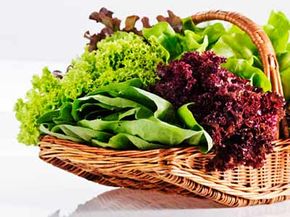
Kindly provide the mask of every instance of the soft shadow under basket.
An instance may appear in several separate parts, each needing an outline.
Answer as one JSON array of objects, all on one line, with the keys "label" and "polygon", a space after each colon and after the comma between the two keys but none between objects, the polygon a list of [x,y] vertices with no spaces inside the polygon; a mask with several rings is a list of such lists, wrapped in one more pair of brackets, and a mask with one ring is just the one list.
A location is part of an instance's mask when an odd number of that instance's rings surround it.
[{"label": "soft shadow under basket", "polygon": [[[210,154],[203,155],[196,147],[161,149],[142,151],[135,150],[121,151],[93,147],[51,137],[52,136],[44,136],[40,143],[40,158],[49,163],[87,179],[105,185],[131,188],[136,189],[151,189],[187,195],[196,195],[208,198],[221,204],[232,207],[262,204],[267,204],[290,199],[290,139],[278,140],[274,142],[274,149],[273,153],[268,155],[264,166],[259,169],[254,169],[250,167],[241,166],[233,170],[229,170],[224,172],[206,172],[205,167],[206,163],[214,156]],[[237,13],[221,11],[210,11],[196,14],[191,17],[195,24],[205,21],[214,20],[224,20],[236,25],[247,33],[257,47],[261,57],[265,74],[271,79],[273,91],[283,95],[277,62],[274,50],[269,39],[263,30],[251,20]],[[287,127],[284,131],[287,133]]]}]

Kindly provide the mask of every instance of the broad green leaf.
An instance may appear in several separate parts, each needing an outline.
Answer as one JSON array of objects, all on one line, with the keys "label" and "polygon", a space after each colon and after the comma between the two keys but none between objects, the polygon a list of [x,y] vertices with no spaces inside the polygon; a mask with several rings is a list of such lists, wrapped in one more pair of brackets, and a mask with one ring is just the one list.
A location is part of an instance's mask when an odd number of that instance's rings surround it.
[{"label": "broad green leaf", "polygon": [[46,134],[54,136],[61,139],[66,139],[71,140],[77,142],[91,142],[93,138],[104,142],[109,140],[109,138],[113,136],[112,134],[104,132],[92,130],[92,129],[76,126],[64,124],[56,125],[50,129],[43,124],[42,124],[40,128],[41,132],[45,133]]},{"label": "broad green leaf", "polygon": [[285,53],[281,53],[277,55],[277,57],[279,64],[279,70],[281,71],[288,70],[286,69],[290,68],[290,52],[283,52]]},{"label": "broad green leaf", "polygon": [[[130,120],[145,118],[151,117],[153,114],[154,113],[144,107],[138,107],[140,108],[135,108],[127,110],[127,109],[119,111],[118,112],[112,113],[104,117],[103,117],[98,118],[107,121],[113,121],[127,119],[125,120],[132,119]],[[93,119],[89,119],[87,120],[91,120]],[[96,117],[95,119],[97,119]]]},{"label": "broad green leaf", "polygon": [[187,142],[190,144],[200,144],[202,152],[206,153],[212,149],[213,145],[213,141],[209,134],[204,130],[202,126],[198,124],[192,113],[189,109],[188,106],[193,105],[193,103],[189,103],[180,107],[177,111],[177,113],[179,117],[188,128],[194,130],[198,132],[195,136],[188,139]]},{"label": "broad green leaf", "polygon": [[70,123],[74,121],[74,120],[71,114],[72,108],[72,103],[66,103],[60,108],[60,112],[58,117],[54,117],[53,120],[54,123],[59,124]]},{"label": "broad green leaf", "polygon": [[290,68],[287,68],[287,69],[281,72],[281,77],[284,93],[285,99],[289,101],[290,99]]},{"label": "broad green leaf", "polygon": [[179,127],[163,122],[155,118],[151,117],[150,119],[142,119],[130,121],[113,121],[91,120],[93,121],[83,120],[78,123],[82,126],[90,128],[95,130],[118,133],[124,133],[139,137],[149,142],[158,142],[165,145],[171,146],[179,144],[186,140],[191,138],[195,136],[198,132],[191,130],[183,129]]},{"label": "broad green leaf", "polygon": [[[105,132],[97,131],[86,128],[80,127],[81,126],[63,125],[57,125],[55,126],[62,130],[65,134],[70,136],[77,137],[87,142],[91,142],[92,139],[97,139],[101,141],[107,141],[112,135],[112,134]],[[53,127],[52,131],[56,130]]]},{"label": "broad green leaf", "polygon": [[106,148],[110,148],[122,150],[134,149],[137,148],[141,150],[146,150],[159,148],[163,148],[165,147],[161,145],[156,143],[151,143],[144,140],[135,136],[123,133],[119,133],[114,136],[111,137],[108,142],[103,142],[96,139],[94,139],[92,140],[92,144]]},{"label": "broad green leaf", "polygon": [[64,103],[61,107],[61,108],[54,111],[48,112],[43,115],[37,119],[37,123],[39,124],[46,123],[52,123],[52,122],[56,124],[66,123],[70,123],[74,121],[74,120],[71,114],[72,106],[72,104],[70,103]]},{"label": "broad green leaf", "polygon": [[51,111],[44,114],[37,119],[37,124],[48,123],[53,122],[53,119],[57,117],[59,117],[60,113],[60,109],[52,111]]},{"label": "broad green leaf", "polygon": [[182,21],[183,28],[184,30],[188,30],[192,31],[197,32],[196,30],[197,28],[193,22],[191,17],[185,17],[187,18],[183,18]]},{"label": "broad green leaf", "polygon": [[277,53],[281,53],[286,51],[289,37],[290,24],[288,19],[286,15],[282,12],[280,12],[272,11],[269,18],[268,23],[268,24],[264,26],[264,29],[269,37],[271,41],[276,52]]},{"label": "broad green leaf", "polygon": [[208,41],[208,37],[207,35],[205,36],[204,37],[199,35],[192,31],[186,30],[184,32],[184,37],[183,35],[179,35],[179,40],[183,50],[180,56],[184,53],[190,51],[197,51],[202,52],[206,50],[208,46],[209,42]]},{"label": "broad green leaf", "polygon": [[62,130],[61,132],[61,129],[53,131],[49,130],[49,129],[46,124],[40,124],[40,125],[39,129],[41,133],[43,133],[47,135],[50,135],[56,137],[60,139],[69,140],[76,142],[83,142],[83,140],[79,139],[80,138],[74,136],[70,136],[66,135]]},{"label": "broad green leaf", "polygon": [[162,98],[157,95],[141,89],[139,88],[134,88],[139,94],[143,96],[142,98],[146,98],[145,97],[151,100],[155,105],[157,109],[154,112],[154,117],[159,119],[171,122],[175,121],[176,117],[175,116],[173,105],[168,101]]},{"label": "broad green leaf", "polygon": [[235,52],[232,49],[226,42],[224,39],[224,37],[222,37],[216,42],[218,43],[215,43],[211,49],[213,51],[218,55],[223,56],[227,58],[235,56]]},{"label": "broad green leaf", "polygon": [[180,107],[177,111],[177,113],[178,115],[186,126],[187,127],[194,130],[200,130],[202,129],[200,125],[197,122],[192,113],[189,109],[188,106],[195,104],[193,103],[189,103]]},{"label": "broad green leaf", "polygon": [[[193,127],[190,129],[184,129],[177,125],[177,115],[171,103],[164,99],[154,94],[139,88],[132,86],[128,86],[128,82],[115,85],[109,85],[96,90],[95,95],[78,98],[78,99],[52,114],[52,118],[46,113],[41,119],[44,123],[40,130],[44,133],[61,138],[79,142],[84,142],[101,146],[119,149],[126,149],[137,148],[141,149],[162,148],[178,145],[184,143],[195,145],[203,144],[211,141],[205,139],[205,131],[200,127]],[[62,123],[72,122],[67,125]],[[207,144],[208,148],[212,144]]]},{"label": "broad green leaf", "polygon": [[125,149],[128,149],[128,147],[136,147],[141,150],[146,150],[159,148],[163,148],[166,147],[156,143],[151,143],[144,140],[136,136],[131,136],[133,135],[123,133],[119,133],[112,137],[110,139],[108,143],[109,145],[121,147]]},{"label": "broad green leaf", "polygon": [[200,44],[200,45],[196,50],[196,51],[201,52],[207,51],[206,50],[209,44],[207,35],[206,35],[203,40],[202,44]]},{"label": "broad green leaf", "polygon": [[136,88],[141,88],[142,84],[140,80],[138,79],[132,79],[130,80],[125,82],[114,84],[110,84],[106,86],[97,89],[93,95],[101,94],[102,95],[109,95],[112,97],[120,97],[134,101],[150,109],[150,110],[154,110],[157,109],[155,103],[150,99],[138,92]]},{"label": "broad green leaf", "polygon": [[144,37],[149,40],[152,36],[153,37],[170,53],[170,58],[173,59],[180,55],[182,52],[182,48],[178,40],[178,38],[175,32],[172,28],[169,23],[165,22],[160,22],[149,28],[143,28],[142,32]]},{"label": "broad green leaf", "polygon": [[231,58],[230,57],[224,65],[223,63],[223,67],[227,68],[227,69],[240,77],[244,78],[249,80],[253,86],[256,86],[262,88],[264,92],[271,91],[271,83],[265,74],[258,68],[251,66],[248,61],[244,59]]},{"label": "broad green leaf", "polygon": [[204,38],[206,35],[208,38],[208,42],[210,45],[216,43],[217,41],[225,32],[226,31],[223,25],[224,24],[219,23],[215,23],[211,25],[209,25],[204,29],[203,34]]},{"label": "broad green leaf", "polygon": [[182,24],[186,27],[183,34],[175,33],[171,26],[166,22],[162,22],[158,23],[152,27],[143,29],[143,34],[146,39],[149,39],[153,37],[168,51],[170,55],[170,59],[178,59],[184,52],[189,51],[197,51],[201,52],[206,50],[209,44],[212,43],[218,39],[222,33],[221,25],[218,24],[213,26],[209,26],[206,28],[199,28],[194,25],[189,19],[184,19]]},{"label": "broad green leaf", "polygon": [[244,33],[238,33],[232,32],[234,33],[228,33],[223,35],[212,48],[212,50],[216,52],[219,55],[227,57],[227,58],[232,57],[240,58],[253,61],[252,59],[254,53],[256,49],[255,47],[248,36]]}]

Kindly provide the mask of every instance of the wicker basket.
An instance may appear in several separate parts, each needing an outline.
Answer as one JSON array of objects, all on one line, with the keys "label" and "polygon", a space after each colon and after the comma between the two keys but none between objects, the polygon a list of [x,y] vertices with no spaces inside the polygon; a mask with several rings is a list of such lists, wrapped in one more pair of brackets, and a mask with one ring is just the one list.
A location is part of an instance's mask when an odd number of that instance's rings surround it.
[{"label": "wicker basket", "polygon": [[[92,147],[64,140],[54,138],[50,136],[44,136],[40,143],[40,158],[49,163],[87,179],[104,185],[142,189],[153,189],[168,192],[172,192],[187,195],[197,195],[211,199],[221,204],[232,207],[262,204],[267,204],[290,199],[290,139],[278,140],[274,142],[274,152],[268,155],[265,164],[262,168],[258,169],[242,166],[236,169],[223,172],[206,172],[205,167],[206,163],[214,156],[211,154],[203,155],[196,147],[162,149],[158,149],[145,151],[131,150],[127,151],[121,151]],[[257,47],[264,67],[264,71],[271,80],[274,91],[283,96],[277,61],[275,56],[275,52],[269,39],[262,29],[251,20],[239,14],[230,12],[218,11],[211,11],[193,15],[192,20],[196,23],[211,20],[222,20],[230,22],[238,26],[248,34]],[[285,127],[285,121],[282,125],[286,136],[289,130]]]}]

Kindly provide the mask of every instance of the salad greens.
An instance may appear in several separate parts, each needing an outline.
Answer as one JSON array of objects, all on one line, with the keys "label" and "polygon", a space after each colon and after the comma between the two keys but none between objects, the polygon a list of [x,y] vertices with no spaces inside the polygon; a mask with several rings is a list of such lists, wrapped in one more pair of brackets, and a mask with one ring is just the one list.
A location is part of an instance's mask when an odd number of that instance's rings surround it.
[{"label": "salad greens", "polygon": [[245,59],[240,59],[232,57],[227,59],[227,62],[223,64],[223,67],[227,68],[230,72],[233,72],[240,77],[244,78],[250,81],[251,85],[262,88],[264,92],[270,91],[271,89],[271,83],[270,83],[268,78],[267,78],[262,70],[256,67],[254,67]]},{"label": "salad greens", "polygon": [[78,98],[71,102],[65,103],[60,109],[56,109],[45,114],[37,120],[42,132],[62,139],[67,139],[78,142],[83,142],[100,146],[121,149],[128,149],[132,148],[147,149],[174,146],[185,142],[190,145],[202,145],[202,151],[207,152],[212,148],[213,144],[211,137],[208,134],[195,120],[191,112],[187,109],[186,105],[178,110],[178,119],[176,113],[171,103],[156,95],[141,89],[142,83],[140,79],[134,79],[121,83],[108,85],[97,89],[93,95]]},{"label": "salad greens", "polygon": [[[222,65],[235,74],[250,81],[252,85],[262,88],[264,92],[271,90],[271,84],[263,72],[261,61],[256,48],[246,33],[235,27],[227,28],[221,23],[211,23],[203,27],[196,26],[190,18],[180,19],[170,12],[169,17],[161,19],[159,23],[150,26],[148,20],[142,19],[144,28],[139,32],[134,26],[139,17],[131,16],[126,19],[126,25],[124,29],[120,28],[120,20],[112,17],[112,13],[104,8],[92,14],[90,19],[103,23],[106,27],[97,35],[86,35],[90,42],[81,56],[73,60],[66,73],[60,76],[63,78],[54,77],[48,68],[44,68],[42,75],[34,76],[32,80],[32,87],[23,99],[18,99],[15,107],[16,117],[21,123],[18,138],[20,142],[27,144],[38,144],[40,133],[39,127],[44,132],[80,141],[84,141],[105,146],[109,144],[127,144],[134,145],[139,148],[150,147],[150,145],[164,145],[162,141],[146,140],[139,135],[131,135],[131,122],[127,125],[128,117],[135,127],[156,125],[160,130],[170,128],[177,140],[168,144],[176,145],[176,141],[192,141],[199,137],[188,134],[178,134],[175,128],[179,128],[184,133],[185,129],[178,127],[181,123],[188,128],[186,132],[191,131],[202,132],[200,139],[205,140],[210,144],[208,136],[201,126],[196,123],[193,129],[192,124],[196,122],[185,105],[177,111],[172,110],[170,103],[163,99],[139,88],[151,86],[160,79],[155,72],[159,63],[167,63],[172,60],[178,59],[186,52],[212,50],[217,54],[228,58],[227,62]],[[283,87],[286,100],[290,101],[290,51],[289,34],[290,24],[288,18],[281,12],[272,12],[268,21],[264,28],[272,42],[278,59]],[[121,121],[125,121],[122,130],[106,129],[100,132],[92,124],[101,124],[108,123],[112,127]],[[127,84],[119,83],[128,80]],[[133,79],[138,78],[140,84]],[[88,113],[93,108],[97,110]]]},{"label": "salad greens", "polygon": [[168,52],[161,46],[152,39],[150,44],[145,42],[141,37],[132,33],[120,32],[116,32],[110,37],[103,40],[98,44],[99,50],[90,52],[87,47],[82,55],[78,58],[73,60],[68,70],[64,75],[62,79],[55,78],[47,68],[43,68],[43,74],[39,76],[34,76],[32,80],[32,89],[28,91],[24,99],[19,99],[15,106],[16,118],[21,122],[20,131],[18,135],[18,139],[21,143],[30,144],[37,144],[39,136],[39,126],[36,121],[40,116],[57,108],[67,101],[75,99],[80,96],[84,96],[93,92],[100,86],[113,82],[118,82],[127,80],[135,77],[140,78],[143,83],[148,85],[153,83],[157,77],[154,71],[157,65],[161,62],[165,62],[168,58]]},{"label": "salad greens", "polygon": [[57,108],[61,106],[61,102],[62,94],[59,90],[60,86],[59,80],[53,76],[51,72],[45,67],[41,76],[33,75],[32,82],[32,89],[26,93],[26,100],[19,98],[15,106],[16,117],[20,123],[20,131],[18,135],[18,140],[23,143],[28,144],[37,144],[39,136],[40,135],[37,123],[37,118],[41,115],[52,109]]},{"label": "salad greens", "polygon": [[169,56],[168,52],[154,40],[150,40],[149,43],[145,43],[142,37],[130,32],[131,33],[121,32],[116,32],[110,37],[105,38],[97,44],[97,49],[95,57],[96,61],[95,68],[100,74],[96,82],[97,86],[99,86],[113,82],[119,82],[134,78],[140,78],[145,85],[154,84],[157,77],[155,70],[158,63],[167,61]]},{"label": "salad greens", "polygon": [[[261,61],[259,57],[257,49],[247,34],[235,26],[227,29],[220,23],[210,24],[204,27],[196,27],[189,17],[182,20],[183,33],[179,33],[175,32],[168,22],[160,22],[149,28],[143,28],[143,34],[146,39],[154,38],[170,53],[170,59],[180,58],[184,52],[191,51],[197,51],[212,50],[217,54],[228,58],[228,62],[222,66],[241,77],[250,80],[251,84],[255,86],[260,87],[266,92],[271,90],[271,83],[263,72]],[[281,12],[275,12],[273,11],[270,16],[268,22],[264,27],[265,30],[272,42],[280,64],[290,66],[290,59],[288,55],[290,44],[288,43],[290,26],[288,18]],[[290,98],[290,93],[289,72],[284,72],[288,67],[285,69],[281,68],[281,74],[285,95],[288,101]]]},{"label": "salad greens", "polygon": [[290,65],[290,49],[289,36],[290,24],[289,20],[286,15],[281,12],[272,12],[269,18],[268,23],[268,24],[264,26],[264,29],[270,38],[276,53],[280,69],[280,73],[284,92],[285,100],[290,101]]},{"label": "salad greens", "polygon": [[176,33],[169,23],[165,22],[160,22],[150,28],[143,28],[143,36],[148,40],[156,39],[170,54],[170,59],[174,59],[180,57],[184,52],[189,51],[196,50],[201,52],[204,51],[209,44],[208,36],[206,34],[203,38],[201,35],[197,34],[193,31],[187,30],[184,31],[184,34]]},{"label": "salad greens", "polygon": [[258,61],[259,62],[257,55],[257,50],[246,33],[235,27],[226,30],[221,23],[217,23],[201,28],[194,25],[190,18],[185,18],[183,21],[183,34],[175,32],[168,22],[162,22],[158,23],[152,27],[143,29],[143,34],[145,38],[150,39],[154,38],[170,53],[170,59],[180,58],[183,53],[190,51],[197,51],[201,52],[209,49],[222,56],[230,58],[227,64],[222,65],[226,68],[239,76],[250,80],[251,84],[262,88],[265,92],[271,90],[271,83],[261,69],[253,64]]}]

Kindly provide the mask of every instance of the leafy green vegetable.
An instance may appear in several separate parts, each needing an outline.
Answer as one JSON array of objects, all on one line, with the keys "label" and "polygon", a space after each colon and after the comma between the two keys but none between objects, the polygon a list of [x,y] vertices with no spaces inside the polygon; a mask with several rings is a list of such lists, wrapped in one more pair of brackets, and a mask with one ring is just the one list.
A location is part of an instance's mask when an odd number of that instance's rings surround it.
[{"label": "leafy green vegetable", "polygon": [[19,141],[26,144],[37,144],[39,136],[39,124],[36,120],[45,113],[49,113],[60,107],[67,102],[70,102],[78,97],[90,94],[95,91],[98,87],[114,82],[124,81],[135,77],[140,78],[142,84],[148,85],[154,83],[157,77],[154,71],[158,63],[167,61],[168,57],[168,52],[159,44],[153,39],[148,41],[151,43],[145,42],[143,38],[132,33],[120,32],[115,32],[112,36],[105,39],[98,43],[98,51],[89,52],[87,47],[81,56],[73,60],[69,69],[62,79],[55,78],[47,68],[44,68],[42,76],[34,76],[32,82],[32,89],[26,93],[26,99],[19,99],[15,106],[16,117],[21,122],[20,131],[18,137]]},{"label": "leafy green vegetable", "polygon": [[[181,143],[185,140],[190,138],[200,132],[184,129],[173,125],[168,124],[157,119],[153,117],[144,119],[117,121],[104,121],[99,119],[88,121],[90,120],[83,120],[79,122],[80,125],[94,130],[117,133],[125,133],[131,135],[136,136],[146,141],[151,142],[155,142],[163,144],[169,146],[177,145]],[[193,144],[197,145],[198,143]]]},{"label": "leafy green vegetable", "polygon": [[248,59],[246,60],[251,60],[256,52],[257,51],[255,46],[248,35],[237,27],[233,26],[225,32],[213,46],[212,49],[216,54],[220,55],[225,56],[228,58],[233,56],[237,58]]},{"label": "leafy green vegetable", "polygon": [[96,81],[97,86],[108,84],[112,82],[120,82],[128,80],[132,78],[140,78],[142,82],[146,85],[155,83],[157,76],[155,73],[155,69],[160,62],[166,62],[168,58],[168,52],[153,39],[149,39],[149,44],[144,41],[142,37],[133,33],[117,32],[111,36],[101,41],[97,45],[98,49],[95,56],[96,60],[96,71],[100,73],[100,75]]},{"label": "leafy green vegetable", "polygon": [[41,132],[57,137],[61,139],[66,139],[77,142],[90,141],[93,139],[97,139],[100,141],[104,141],[108,139],[112,136],[112,134],[104,132],[97,131],[90,129],[85,128],[78,126],[68,125],[62,124],[56,125],[52,127],[47,124],[41,124],[40,127]]},{"label": "leafy green vegetable", "polygon": [[59,107],[61,103],[62,94],[59,90],[61,86],[60,81],[52,75],[50,71],[45,67],[41,76],[33,75],[32,84],[32,89],[26,93],[26,101],[19,98],[15,106],[16,116],[17,120],[21,123],[20,126],[20,131],[18,135],[18,140],[26,144],[35,144],[38,142],[38,138],[40,134],[38,128],[37,120],[40,116],[45,114],[47,112]]},{"label": "leafy green vegetable", "polygon": [[254,86],[260,87],[262,88],[264,92],[271,91],[271,84],[269,80],[265,75],[262,70],[253,66],[245,59],[241,59],[233,58],[234,57],[227,59],[227,61],[223,66],[235,74],[250,81],[250,83]]},{"label": "leafy green vegetable", "polygon": [[99,77],[99,73],[96,69],[95,67],[96,61],[95,55],[96,55],[95,51],[91,52],[90,53],[86,47],[85,50],[81,57],[76,59],[72,60],[71,66],[61,81],[61,90],[66,98],[74,99],[82,95],[87,94],[91,92],[95,89],[95,80]]},{"label": "leafy green vegetable", "polygon": [[[212,140],[199,124],[195,121],[195,126],[190,126],[186,129],[182,128],[176,116],[176,113],[172,105],[167,101],[158,96],[137,87],[142,83],[139,79],[134,79],[126,82],[108,85],[97,89],[93,95],[79,98],[62,106],[62,107],[46,114],[45,114],[37,120],[41,125],[40,129],[43,133],[75,141],[79,141],[97,145],[104,147],[109,147],[117,149],[128,149],[132,148],[147,149],[174,146],[182,143],[186,143],[192,145],[203,145],[203,151],[209,151],[212,147]],[[184,120],[188,118],[188,113],[179,112],[180,120]],[[193,118],[191,113],[191,119]],[[170,119],[171,123],[168,123]]]},{"label": "leafy green vegetable", "polygon": [[264,29],[268,35],[271,41],[276,52],[277,57],[280,69],[280,73],[283,87],[284,93],[286,100],[290,101],[290,63],[289,36],[290,24],[289,20],[285,14],[281,12],[272,11],[268,21],[268,24],[264,26]]},{"label": "leafy green vegetable", "polygon": [[106,148],[125,149],[129,149],[137,147],[138,149],[145,150],[160,148],[166,148],[163,145],[155,143],[151,143],[139,138],[139,137],[123,133],[119,133],[116,135],[111,137],[107,143],[106,142],[102,142],[98,140],[93,139],[92,142],[92,144]]},{"label": "leafy green vegetable", "polygon": [[84,54],[79,58],[73,60],[69,71],[65,75],[63,79],[58,79],[46,68],[44,68],[41,76],[35,75],[32,80],[32,89],[27,92],[25,99],[18,99],[18,100],[15,106],[16,118],[21,122],[18,138],[19,142],[27,144],[37,144],[40,133],[39,130],[39,126],[37,119],[45,113],[53,111],[61,106],[70,99],[74,99],[79,96],[90,92],[95,89],[94,80],[97,76],[94,72],[95,56],[94,52],[89,53],[86,48]]},{"label": "leafy green vegetable", "polygon": [[188,103],[180,107],[177,111],[177,113],[180,118],[188,128],[193,130],[200,131],[202,132],[198,141],[192,141],[197,138],[195,137],[191,137],[189,142],[190,144],[194,143],[207,144],[207,148],[206,146],[200,146],[202,147],[201,151],[206,152],[212,148],[213,144],[212,138],[210,136],[203,128],[202,126],[198,124],[192,113],[188,108],[192,103]]},{"label": "leafy green vegetable", "polygon": [[288,19],[286,15],[282,12],[280,12],[272,11],[269,18],[268,23],[268,24],[264,26],[264,29],[269,37],[271,41],[276,52],[277,53],[281,53],[285,51],[287,47],[289,36],[290,24]]},{"label": "leafy green vegetable", "polygon": [[227,30],[224,27],[221,23],[215,23],[211,25],[208,25],[202,28],[195,26],[190,17],[182,20],[183,26],[183,33],[176,33],[168,22],[160,22],[150,28],[143,28],[143,36],[148,39],[154,38],[170,53],[170,59],[175,59],[180,57],[184,52],[191,51],[198,51],[200,52],[211,49],[216,53],[222,56],[229,58],[228,63],[223,65],[227,69],[239,76],[250,80],[251,84],[260,87],[265,91],[271,91],[271,84],[264,73],[260,70],[261,64],[259,59],[257,56],[257,50],[255,46],[252,42],[249,36],[238,28],[234,26]]},{"label": "leafy green vegetable", "polygon": [[226,63],[222,65],[227,69],[240,77],[247,79],[251,82],[252,85],[262,88],[264,92],[271,91],[271,84],[269,80],[263,72],[261,68],[262,68],[259,58],[257,56],[257,49],[253,43],[248,35],[237,27],[233,26],[232,27],[223,33],[223,34],[211,48],[215,53],[228,58]]},{"label": "leafy green vegetable", "polygon": [[157,39],[158,42],[170,53],[170,57],[173,58],[177,57],[182,52],[182,48],[179,42],[177,35],[169,23],[165,22],[159,22],[159,23],[150,28],[143,28],[143,36],[147,39],[149,40],[153,38]]},{"label": "leafy green vegetable", "polygon": [[182,18],[182,23],[184,32],[187,32],[185,31],[189,30],[196,35],[194,39],[200,42],[201,42],[206,35],[208,37],[209,45],[211,45],[215,43],[225,32],[226,31],[223,25],[224,24],[218,23],[208,24],[208,25],[202,28],[195,25],[193,22],[191,17],[187,17],[183,19]]},{"label": "leafy green vegetable", "polygon": [[285,51],[285,52],[277,54],[277,58],[279,63],[279,67],[280,71],[283,71],[288,69],[289,67],[290,69],[290,52]]},{"label": "leafy green vegetable", "polygon": [[[271,91],[271,85],[264,74],[261,73],[263,69],[258,54],[257,49],[251,41],[247,34],[236,27],[233,27],[224,33],[212,48],[216,53],[230,58],[224,66],[226,68],[232,72],[242,77],[250,80],[253,85],[260,87],[265,91]],[[284,93],[286,100],[290,100],[290,94],[289,69],[290,64],[289,45],[289,36],[290,24],[286,15],[281,12],[272,11],[269,18],[268,23],[264,27],[264,29],[271,41],[276,52],[279,64]]]},{"label": "leafy green vegetable", "polygon": [[[203,37],[203,36],[198,34],[192,30],[186,29],[183,34],[176,33],[169,23],[165,22],[160,22],[149,28],[143,28],[142,32],[144,37],[148,40],[155,40],[159,43],[168,51],[170,55],[170,59],[175,59],[179,57],[185,52],[194,50],[201,51],[205,51],[209,44],[209,41],[207,35]],[[210,39],[213,40],[213,38]]]},{"label": "leafy green vegetable", "polygon": [[[144,38],[133,33],[119,32],[112,33],[112,35],[98,42],[98,49],[90,52],[87,47],[80,57],[73,60],[69,69],[62,79],[55,78],[46,67],[41,75],[32,77],[32,89],[28,91],[24,99],[19,99],[15,106],[16,117],[21,123],[18,138],[20,142],[28,144],[37,144],[39,135],[39,124],[37,120],[41,115],[45,120],[51,116],[54,122],[60,124],[69,124],[72,120],[65,117],[69,112],[64,112],[58,120],[56,110],[66,105],[66,109],[70,109],[68,104],[77,98],[94,93],[101,86],[128,80],[132,78],[137,78],[141,80],[140,84],[151,85],[158,79],[155,72],[156,67],[159,63],[178,58],[186,51],[202,51],[211,49],[221,55],[229,58],[227,63],[223,66],[238,75],[249,80],[254,85],[260,87],[265,91],[272,89],[270,83],[262,72],[262,65],[256,48],[246,33],[235,27],[226,30],[221,23],[208,24],[204,27],[195,26],[190,17],[181,20],[183,29],[176,34],[172,26],[166,22],[160,22],[153,26],[143,29]],[[281,12],[272,11],[268,21],[264,28],[272,42],[278,59],[283,87],[286,100],[290,101],[290,84],[289,80],[290,56],[289,30],[290,26],[287,16]],[[132,89],[128,92],[125,87],[120,98],[127,98],[144,106],[135,108],[130,111],[120,111],[106,116],[106,120],[111,120],[115,118],[122,119],[129,117],[133,113],[140,117],[149,115],[148,107],[151,111],[155,109],[155,101],[148,98],[139,98],[142,94]],[[99,101],[97,113],[88,115],[84,118],[99,115],[103,115],[106,110],[114,108]],[[87,104],[78,108],[83,113],[95,107]],[[158,117],[162,121],[170,122],[172,116],[165,120],[161,112]],[[110,96],[116,97],[117,92]],[[43,117],[44,113],[48,117]],[[66,122],[62,123],[65,118]]]},{"label": "leafy green vegetable", "polygon": [[284,93],[284,95],[287,101],[288,100],[289,102],[290,98],[290,68],[287,69],[281,72],[281,77]]}]

